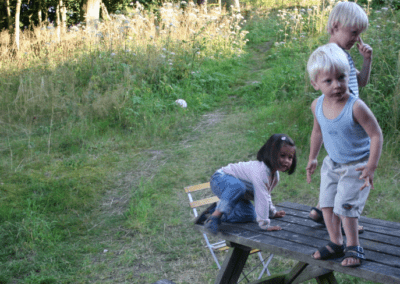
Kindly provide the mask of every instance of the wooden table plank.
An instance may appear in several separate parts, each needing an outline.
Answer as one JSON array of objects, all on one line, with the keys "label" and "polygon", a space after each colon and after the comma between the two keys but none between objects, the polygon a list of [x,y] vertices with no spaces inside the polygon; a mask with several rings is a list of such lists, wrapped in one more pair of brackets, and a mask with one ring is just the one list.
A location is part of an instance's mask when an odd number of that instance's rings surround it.
[{"label": "wooden table plank", "polygon": [[[389,228],[392,229],[400,230],[400,223],[389,221],[379,219],[369,218],[361,215],[360,220],[361,222]],[[279,204],[279,206],[298,210],[307,212],[307,216],[312,207],[310,206],[309,206],[301,204],[289,202],[286,201]]]}]

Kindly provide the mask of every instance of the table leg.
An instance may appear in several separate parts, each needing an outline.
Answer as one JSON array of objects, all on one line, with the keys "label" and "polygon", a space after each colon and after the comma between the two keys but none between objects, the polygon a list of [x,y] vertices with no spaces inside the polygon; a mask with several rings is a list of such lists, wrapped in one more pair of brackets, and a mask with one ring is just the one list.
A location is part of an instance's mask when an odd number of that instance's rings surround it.
[{"label": "table leg", "polygon": [[215,281],[215,284],[235,284],[238,280],[251,250],[251,248],[244,246],[232,243],[229,245],[233,247],[229,251],[226,257],[219,273]]},{"label": "table leg", "polygon": [[326,274],[315,278],[316,279],[318,284],[337,284],[337,282],[334,276],[333,272],[331,272]]}]

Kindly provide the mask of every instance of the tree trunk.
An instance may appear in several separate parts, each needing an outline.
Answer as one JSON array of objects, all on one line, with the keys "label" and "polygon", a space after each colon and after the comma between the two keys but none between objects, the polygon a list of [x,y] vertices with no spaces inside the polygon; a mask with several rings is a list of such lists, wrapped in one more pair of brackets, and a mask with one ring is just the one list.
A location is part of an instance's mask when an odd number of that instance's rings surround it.
[{"label": "tree trunk", "polygon": [[240,13],[240,5],[239,0],[234,0],[234,8],[235,12]]},{"label": "tree trunk", "polygon": [[86,25],[88,26],[92,23],[97,20],[99,20],[100,12],[100,4],[101,0],[82,0],[81,5],[81,18],[86,20]]},{"label": "tree trunk", "polygon": [[60,8],[62,4],[62,0],[59,0],[58,4],[56,8],[56,18],[57,32],[57,36],[58,42],[61,42],[61,27],[60,12]]},{"label": "tree trunk", "polygon": [[106,7],[102,1],[101,0],[100,6],[101,4],[101,10],[102,18],[106,20],[111,20],[111,19],[108,12]]},{"label": "tree trunk", "polygon": [[61,25],[63,29],[63,33],[64,32],[67,26],[67,9],[64,2],[61,0],[60,1],[60,5],[61,21]]},{"label": "tree trunk", "polygon": [[38,24],[40,28],[42,25],[42,0],[38,0]]},{"label": "tree trunk", "polygon": [[20,15],[22,0],[17,0],[16,8],[15,19],[15,41],[17,48],[18,51],[20,47],[19,41],[20,31],[19,23],[20,25]]},{"label": "tree trunk", "polygon": [[12,29],[12,19],[11,15],[10,2],[9,0],[5,0],[6,8],[8,27],[9,31],[13,30]]},{"label": "tree trunk", "polygon": [[45,18],[44,22],[47,26],[49,17],[48,14],[48,9],[45,9]]}]

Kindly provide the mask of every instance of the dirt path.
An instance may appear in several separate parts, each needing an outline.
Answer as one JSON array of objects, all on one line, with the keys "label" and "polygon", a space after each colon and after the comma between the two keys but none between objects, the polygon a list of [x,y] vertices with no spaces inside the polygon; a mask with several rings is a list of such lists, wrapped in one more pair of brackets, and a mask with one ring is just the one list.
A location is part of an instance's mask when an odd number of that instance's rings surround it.
[{"label": "dirt path", "polygon": [[[93,215],[88,226],[92,232],[90,242],[99,243],[99,250],[86,255],[80,279],[87,279],[81,283],[152,283],[160,279],[170,279],[177,283],[208,283],[215,277],[216,267],[208,251],[201,246],[202,236],[193,231],[192,224],[193,216],[187,205],[187,197],[183,190],[184,186],[206,181],[215,169],[225,162],[240,159],[245,156],[250,157],[255,153],[245,153],[246,129],[247,113],[232,113],[227,109],[219,109],[202,116],[179,143],[163,149],[149,149],[136,153],[129,154],[123,160],[130,160],[131,164],[125,164],[126,171],[121,170],[115,178],[113,187],[106,194]],[[135,190],[144,183],[155,180],[166,173],[159,173],[167,168],[180,180],[166,181],[174,186],[171,200],[165,202],[175,212],[161,214],[159,222],[166,218],[164,225],[157,234],[129,229],[126,225],[127,219],[125,215],[129,208],[129,202]],[[270,47],[271,43],[265,43],[252,49],[252,57],[247,68],[254,80],[245,83],[250,85],[256,80],[261,80],[265,54]],[[224,255],[220,254],[221,261]]]}]

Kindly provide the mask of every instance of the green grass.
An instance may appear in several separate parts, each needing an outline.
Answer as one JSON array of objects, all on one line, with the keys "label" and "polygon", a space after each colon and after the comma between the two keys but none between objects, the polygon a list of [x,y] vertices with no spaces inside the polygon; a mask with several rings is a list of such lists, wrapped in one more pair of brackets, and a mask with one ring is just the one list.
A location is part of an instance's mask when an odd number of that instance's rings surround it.
[{"label": "green grass", "polygon": [[[246,26],[249,32],[246,53],[238,57],[212,50],[214,55],[198,60],[177,45],[171,47],[179,58],[171,71],[156,60],[159,50],[148,49],[145,54],[154,59],[150,64],[138,54],[134,57],[122,52],[113,57],[109,52],[95,51],[59,64],[50,58],[51,64],[12,70],[1,77],[2,104],[0,150],[0,237],[3,244],[0,249],[0,283],[150,283],[166,278],[178,283],[212,283],[218,271],[209,253],[202,244],[202,236],[192,229],[193,217],[182,187],[207,181],[215,170],[228,163],[254,159],[257,151],[270,135],[276,132],[289,134],[297,144],[299,162],[295,175],[282,175],[280,184],[273,192],[273,202],[290,201],[315,206],[318,198],[318,171],[309,186],[305,180],[312,120],[310,104],[318,95],[311,87],[304,70],[307,59],[313,49],[327,41],[327,35],[318,33],[312,28],[282,35],[283,24],[273,11],[252,10]],[[363,215],[399,222],[400,211],[395,201],[399,199],[399,112],[397,108],[400,86],[398,12],[370,14],[371,24],[363,39],[375,49],[370,84],[362,90],[361,95],[374,112],[384,131],[385,143],[380,165],[375,176],[376,190],[372,190]],[[295,262],[276,256],[270,267],[272,273],[282,272],[293,266]],[[355,278],[338,274],[339,283],[355,283]],[[173,101],[183,97],[189,105],[187,109],[179,108]],[[35,108],[30,108],[31,94],[38,94],[39,102]],[[356,50],[351,50],[357,65],[362,63]],[[46,93],[55,101],[48,105]],[[207,52],[209,47],[204,44],[202,51]],[[323,151],[319,156],[320,162],[324,155]],[[224,253],[217,255],[222,261]]]}]

